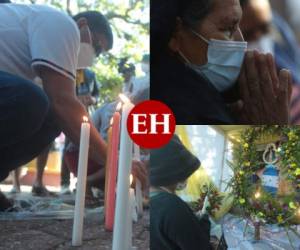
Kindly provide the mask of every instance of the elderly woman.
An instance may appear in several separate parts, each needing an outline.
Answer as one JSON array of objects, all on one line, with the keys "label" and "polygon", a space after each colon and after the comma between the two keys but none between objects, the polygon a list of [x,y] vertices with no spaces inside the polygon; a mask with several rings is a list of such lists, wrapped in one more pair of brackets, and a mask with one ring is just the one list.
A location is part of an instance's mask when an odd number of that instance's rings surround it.
[{"label": "elderly woman", "polygon": [[289,118],[288,112],[290,101],[290,95],[291,77],[289,71],[283,70],[277,75],[273,57],[269,54],[265,55],[255,51],[247,51],[247,44],[244,40],[239,27],[239,23],[242,16],[242,11],[239,0],[152,0],[151,5],[151,98],[165,102],[173,111],[179,124],[233,124],[237,123],[250,124],[289,124]]}]

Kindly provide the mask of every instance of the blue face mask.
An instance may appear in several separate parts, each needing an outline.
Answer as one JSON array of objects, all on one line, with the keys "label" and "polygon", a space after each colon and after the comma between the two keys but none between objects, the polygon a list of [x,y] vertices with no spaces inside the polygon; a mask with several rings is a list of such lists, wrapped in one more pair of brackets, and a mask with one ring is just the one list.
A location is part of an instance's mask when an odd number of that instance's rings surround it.
[{"label": "blue face mask", "polygon": [[203,65],[197,65],[193,64],[184,56],[182,52],[179,53],[187,63],[188,66],[201,75],[206,77],[214,86],[218,91],[223,92],[229,89],[234,85],[237,80],[240,73],[244,58],[247,47],[247,42],[232,41],[218,40],[212,39],[209,41],[201,35],[194,31],[192,31],[195,35],[208,44],[208,52],[207,56],[208,60],[207,64]]}]

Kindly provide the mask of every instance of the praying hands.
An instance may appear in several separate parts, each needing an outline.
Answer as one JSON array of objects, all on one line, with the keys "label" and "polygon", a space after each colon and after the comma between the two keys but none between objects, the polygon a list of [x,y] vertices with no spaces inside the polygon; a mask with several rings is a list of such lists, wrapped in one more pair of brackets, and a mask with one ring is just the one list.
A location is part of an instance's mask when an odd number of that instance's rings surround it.
[{"label": "praying hands", "polygon": [[280,125],[289,124],[289,111],[291,96],[292,80],[291,73],[287,70],[283,69],[277,74],[273,56],[269,54],[265,55],[255,51],[248,51],[246,55],[244,63],[239,79],[239,84],[241,100],[234,104],[232,107],[238,118],[240,124],[265,124],[269,125],[276,124]]}]

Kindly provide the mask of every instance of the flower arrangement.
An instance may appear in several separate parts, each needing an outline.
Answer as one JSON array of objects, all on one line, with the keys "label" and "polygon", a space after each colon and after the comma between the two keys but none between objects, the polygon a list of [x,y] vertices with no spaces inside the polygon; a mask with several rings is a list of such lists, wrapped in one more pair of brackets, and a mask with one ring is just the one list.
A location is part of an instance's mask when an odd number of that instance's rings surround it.
[{"label": "flower arrangement", "polygon": [[222,204],[222,200],[223,198],[219,191],[215,188],[214,187],[205,185],[201,190],[199,199],[195,202],[191,203],[191,206],[192,208],[195,212],[200,211],[202,210],[204,205],[206,196],[208,196],[208,204],[206,208],[206,211],[210,216],[215,217],[216,212],[219,210]]}]

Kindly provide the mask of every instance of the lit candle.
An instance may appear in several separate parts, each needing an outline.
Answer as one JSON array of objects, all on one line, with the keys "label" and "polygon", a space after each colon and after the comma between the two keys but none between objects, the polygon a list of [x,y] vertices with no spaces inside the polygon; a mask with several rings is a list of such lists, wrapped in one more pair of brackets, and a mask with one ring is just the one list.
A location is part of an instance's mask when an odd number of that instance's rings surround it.
[{"label": "lit candle", "polygon": [[129,205],[129,194],[130,182],[129,177],[131,172],[132,158],[133,145],[132,141],[129,136],[127,129],[127,121],[129,113],[133,107],[133,104],[131,104],[127,97],[123,95],[119,95],[124,104],[122,108],[121,132],[120,143],[119,163],[118,170],[117,192],[116,199],[115,221],[114,225],[113,240],[113,250],[129,249],[130,245],[126,236],[126,232],[129,227],[128,223]]},{"label": "lit candle", "polygon": [[116,184],[118,168],[119,143],[120,139],[120,115],[119,110],[121,109],[122,105],[120,102],[117,107],[117,111],[114,114],[112,119],[111,138],[111,143],[109,146],[109,151],[107,161],[107,174],[108,172],[107,181],[107,189],[106,193],[105,214],[105,226],[106,230],[112,231],[113,229],[115,213],[116,188]]},{"label": "lit candle", "polygon": [[[143,214],[143,197],[141,184],[140,180],[136,178],[136,184],[135,189],[136,195],[137,211],[139,216],[142,216]],[[140,147],[136,144],[134,144],[134,160],[140,161]]]},{"label": "lit candle", "polygon": [[88,154],[89,147],[90,129],[90,125],[88,121],[88,118],[84,116],[83,118],[83,122],[81,126],[80,147],[79,152],[78,168],[77,175],[76,198],[75,202],[75,206],[73,226],[72,245],[75,246],[82,246],[82,241],[83,223],[85,203],[86,183],[87,174]]}]

